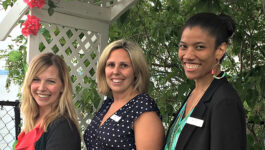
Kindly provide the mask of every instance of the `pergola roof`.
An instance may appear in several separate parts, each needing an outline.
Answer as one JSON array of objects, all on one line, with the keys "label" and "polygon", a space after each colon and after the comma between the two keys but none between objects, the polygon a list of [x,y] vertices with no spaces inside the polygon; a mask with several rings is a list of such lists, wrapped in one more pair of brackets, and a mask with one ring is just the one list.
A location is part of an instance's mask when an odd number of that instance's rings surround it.
[{"label": "pergola roof", "polygon": [[[33,8],[36,13],[42,15],[42,21],[45,21],[45,18],[53,17],[54,19],[53,23],[56,23],[60,17],[60,14],[62,14],[82,18],[88,20],[93,24],[93,22],[104,22],[109,24],[119,17],[123,13],[138,0],[82,0],[70,0],[68,1],[64,0],[59,1],[53,1],[56,5],[55,12],[53,15],[57,15],[56,17],[50,16],[46,13],[40,13],[41,11],[49,9],[47,5],[42,8],[42,10],[37,9]],[[25,14],[29,9],[28,5],[21,0],[17,0],[17,1],[11,9],[7,14],[0,24],[0,40],[5,40],[8,35],[17,24],[17,23]],[[61,18],[62,19],[68,19],[66,18]],[[51,19],[48,20],[51,22]]]}]

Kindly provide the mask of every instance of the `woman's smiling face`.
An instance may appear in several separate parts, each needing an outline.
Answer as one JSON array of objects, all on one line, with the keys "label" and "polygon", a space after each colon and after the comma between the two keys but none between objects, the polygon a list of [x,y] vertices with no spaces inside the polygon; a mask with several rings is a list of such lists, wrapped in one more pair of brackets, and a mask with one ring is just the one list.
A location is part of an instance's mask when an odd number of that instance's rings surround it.
[{"label": "woman's smiling face", "polygon": [[105,74],[107,83],[110,88],[112,92],[112,94],[119,94],[130,93],[134,91],[134,85],[133,87],[134,81],[134,77],[135,79],[133,67],[128,52],[123,49],[116,49],[111,52],[109,57],[107,60],[105,70]]},{"label": "woman's smiling face", "polygon": [[60,80],[58,69],[57,70],[56,66],[52,65],[45,70],[34,77],[33,81],[32,81],[30,86],[31,88],[31,93],[34,99],[38,105],[40,109],[44,108],[45,109],[50,109],[52,105],[56,103],[59,99],[60,98],[60,94],[63,90],[63,85],[61,79]]},{"label": "woman's smiling face", "polygon": [[215,38],[212,36],[208,34],[207,30],[202,29],[198,26],[193,26],[195,27],[186,27],[183,31],[181,39],[179,45],[178,57],[181,62],[182,66],[184,67],[185,73],[188,79],[197,80],[208,76],[211,75],[211,71],[213,67],[217,62],[217,55],[216,55],[218,50],[215,50]]}]

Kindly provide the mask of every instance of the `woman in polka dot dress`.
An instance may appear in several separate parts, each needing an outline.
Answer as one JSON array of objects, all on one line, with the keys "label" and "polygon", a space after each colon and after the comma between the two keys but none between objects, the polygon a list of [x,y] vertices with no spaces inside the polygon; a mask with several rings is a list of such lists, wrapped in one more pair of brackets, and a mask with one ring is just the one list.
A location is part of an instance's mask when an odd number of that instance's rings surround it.
[{"label": "woman in polka dot dress", "polygon": [[84,139],[88,150],[106,150],[113,149],[117,150],[121,149],[126,150],[162,150],[164,139],[164,129],[161,120],[159,110],[154,100],[146,94],[148,92],[149,74],[148,67],[142,50],[138,45],[133,42],[124,40],[119,40],[111,43],[105,48],[99,59],[97,71],[98,91],[107,97],[103,104],[90,123],[87,128],[84,135]]}]

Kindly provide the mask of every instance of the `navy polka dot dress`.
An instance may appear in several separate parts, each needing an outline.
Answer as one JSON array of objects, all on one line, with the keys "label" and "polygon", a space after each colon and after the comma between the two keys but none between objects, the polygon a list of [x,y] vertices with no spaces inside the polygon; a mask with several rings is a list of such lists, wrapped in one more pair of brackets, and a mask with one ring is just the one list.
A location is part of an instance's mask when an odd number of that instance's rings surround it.
[{"label": "navy polka dot dress", "polygon": [[102,126],[99,125],[104,116],[107,112],[113,102],[113,99],[109,98],[105,100],[102,106],[96,114],[87,128],[85,132],[84,137],[85,143],[88,150],[128,150],[136,150],[136,148],[134,136],[134,132],[132,128],[134,122],[142,113],[146,112],[153,111],[157,112],[158,116],[161,116],[159,110],[154,100],[146,94],[140,94],[135,97],[122,107],[109,118],[106,120]]}]

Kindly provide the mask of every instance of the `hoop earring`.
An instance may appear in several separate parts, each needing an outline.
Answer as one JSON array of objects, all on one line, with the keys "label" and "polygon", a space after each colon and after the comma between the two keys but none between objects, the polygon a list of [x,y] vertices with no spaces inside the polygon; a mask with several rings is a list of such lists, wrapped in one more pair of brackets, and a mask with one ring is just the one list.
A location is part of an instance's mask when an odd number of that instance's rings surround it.
[{"label": "hoop earring", "polygon": [[216,76],[214,70],[214,69],[216,66],[220,66],[220,64],[218,60],[216,61],[218,61],[213,67],[211,71],[211,75],[212,74],[214,79],[221,79],[225,77],[226,73],[224,71],[221,77]]}]

